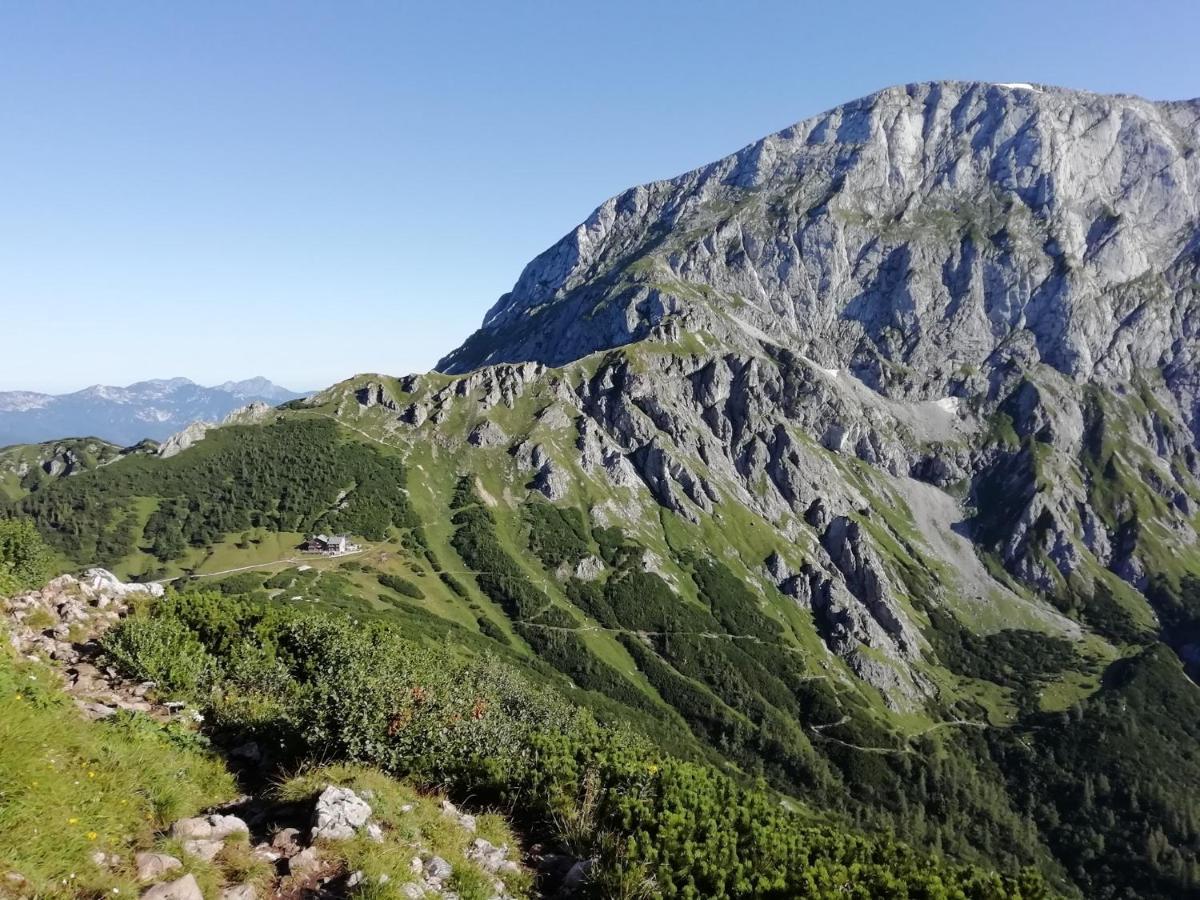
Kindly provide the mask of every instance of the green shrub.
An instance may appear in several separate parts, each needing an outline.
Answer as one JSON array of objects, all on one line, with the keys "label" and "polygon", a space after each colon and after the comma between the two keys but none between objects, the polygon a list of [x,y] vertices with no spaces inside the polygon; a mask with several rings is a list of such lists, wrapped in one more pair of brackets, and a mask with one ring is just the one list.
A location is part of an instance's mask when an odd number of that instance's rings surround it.
[{"label": "green shrub", "polygon": [[453,594],[460,598],[465,599],[469,597],[468,589],[457,579],[445,571],[437,573],[439,578]]},{"label": "green shrub", "polygon": [[631,549],[626,543],[625,537],[621,529],[615,526],[611,526],[603,528],[594,528],[591,535],[599,547],[601,558],[608,564],[615,567],[623,564]]},{"label": "green shrub", "polygon": [[591,550],[583,517],[579,509],[558,507],[546,502],[535,502],[524,505],[524,517],[530,529],[529,540],[530,547],[546,566],[552,570],[565,563],[574,564],[590,554]]},{"label": "green shrub", "polygon": [[195,579],[187,583],[187,587],[191,589],[214,590],[229,596],[251,594],[260,591],[264,586],[264,572],[245,572],[231,575],[218,579]]},{"label": "green shrub", "polygon": [[504,645],[511,645],[511,641],[506,633],[489,618],[485,615],[479,615],[477,618],[477,624],[481,633],[485,636]]},{"label": "green shrub", "polygon": [[52,560],[51,553],[32,522],[26,519],[0,519],[0,598],[41,586],[52,576]]},{"label": "green shrub", "polygon": [[1069,670],[1080,671],[1083,662],[1071,642],[1063,638],[1023,629],[1005,629],[986,635],[976,635],[962,626],[952,614],[931,605],[926,611],[931,623],[930,640],[943,664],[953,671],[969,677],[986,680],[1015,689],[1040,688],[1048,680]]},{"label": "green shrub", "polygon": [[213,675],[215,662],[200,642],[184,623],[173,617],[146,618],[132,617],[126,619],[106,634],[102,642],[103,648],[121,667],[139,680],[152,681],[185,692],[194,692]]},{"label": "green shrub", "polygon": [[423,599],[425,595],[419,586],[411,581],[400,576],[389,574],[381,574],[376,577],[380,584],[404,596],[416,599]]}]

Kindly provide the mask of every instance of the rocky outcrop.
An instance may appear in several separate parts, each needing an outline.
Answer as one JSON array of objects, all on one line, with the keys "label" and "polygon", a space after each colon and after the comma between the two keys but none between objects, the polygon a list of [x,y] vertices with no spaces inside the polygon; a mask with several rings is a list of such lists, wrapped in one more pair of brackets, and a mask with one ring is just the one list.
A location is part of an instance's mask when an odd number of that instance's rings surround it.
[{"label": "rocky outcrop", "polygon": [[205,422],[193,422],[181,430],[173,434],[165,440],[159,448],[157,455],[162,458],[170,458],[183,452],[203,439],[213,425]]},{"label": "rocky outcrop", "polygon": [[490,420],[484,420],[475,426],[469,434],[467,440],[470,445],[481,447],[493,447],[507,444],[508,438],[500,427]]},{"label": "rocky outcrop", "polygon": [[190,873],[175,881],[157,885],[142,893],[142,900],[204,900],[204,896],[194,875]]},{"label": "rocky outcrop", "polygon": [[221,425],[246,425],[264,422],[274,413],[273,407],[268,403],[256,400],[231,412],[221,421]]},{"label": "rocky outcrop", "polygon": [[398,411],[398,404],[391,394],[381,382],[371,380],[356,391],[356,399],[359,404],[366,408],[378,406],[391,411]]},{"label": "rocky outcrop", "polygon": [[564,499],[570,491],[571,479],[568,473],[551,459],[547,459],[538,470],[529,486],[533,490],[540,492],[548,499],[552,501],[558,501]]},{"label": "rocky outcrop", "polygon": [[123,583],[107,570],[92,567],[80,576],[62,575],[52,580],[43,588],[0,601],[9,642],[18,653],[29,658],[50,661],[63,671],[65,690],[88,717],[97,719],[106,718],[121,710],[146,713],[166,718],[183,713],[181,709],[169,710],[151,703],[146,697],[152,683],[131,684],[120,678],[115,670],[105,663],[97,639],[128,612],[131,600],[138,595],[161,596],[164,590],[160,584]]},{"label": "rocky outcrop", "polygon": [[844,516],[840,516],[832,520],[822,536],[822,544],[836,568],[842,573],[847,589],[869,612],[901,654],[912,655],[916,652],[915,630],[894,600],[894,590],[890,585],[881,560],[866,537],[860,524]]},{"label": "rocky outcrop", "polygon": [[365,827],[372,813],[370,805],[350,789],[329,785],[317,799],[314,811],[314,823],[312,829],[312,840],[344,840],[352,837],[361,829]]},{"label": "rocky outcrop", "polygon": [[555,575],[561,581],[566,581],[573,578],[585,582],[591,582],[601,577],[606,570],[604,562],[598,557],[589,555],[574,563],[564,562],[557,568]]},{"label": "rocky outcrop", "polygon": [[178,858],[163,853],[143,852],[135,855],[135,864],[138,881],[158,881],[165,875],[174,870],[181,869],[183,864]]}]

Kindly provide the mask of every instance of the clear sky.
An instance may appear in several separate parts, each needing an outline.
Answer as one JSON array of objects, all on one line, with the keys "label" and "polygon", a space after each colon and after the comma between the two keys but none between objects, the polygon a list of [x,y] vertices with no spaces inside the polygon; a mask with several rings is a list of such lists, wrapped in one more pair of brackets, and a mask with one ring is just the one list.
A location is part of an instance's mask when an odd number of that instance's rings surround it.
[{"label": "clear sky", "polygon": [[568,231],[610,194],[711,161],[781,127],[890,84],[941,78],[1044,82],[1167,100],[1200,96],[1200,2],[1171,2],[753,2],[381,2],[46,2],[0,5],[0,389],[64,390],[180,374],[208,384],[260,374],[294,388],[317,388],[362,370],[401,373],[426,369],[467,335],[528,260]]}]

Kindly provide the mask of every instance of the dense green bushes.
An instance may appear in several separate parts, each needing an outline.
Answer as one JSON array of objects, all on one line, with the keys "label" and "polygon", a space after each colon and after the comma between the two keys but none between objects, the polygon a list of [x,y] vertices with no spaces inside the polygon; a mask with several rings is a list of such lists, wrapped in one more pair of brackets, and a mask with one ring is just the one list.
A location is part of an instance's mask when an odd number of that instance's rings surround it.
[{"label": "dense green bushes", "polygon": [[[55,547],[77,561],[111,565],[133,551],[139,539],[146,550],[163,561],[179,558],[188,547],[207,547],[227,534],[259,527],[282,532],[343,531],[379,541],[387,536],[390,528],[413,525],[405,491],[405,469],[398,460],[366,444],[342,439],[336,426],[329,421],[288,419],[269,425],[226,427],[209,432],[202,442],[169,460],[134,454],[110,466],[51,483],[11,507],[30,517]],[[135,502],[138,497],[162,498],[139,536]]]},{"label": "dense green bushes", "polygon": [[385,573],[377,576],[377,580],[381,585],[394,591],[401,595],[415,599],[424,599],[424,593],[419,586],[411,581],[400,576]]},{"label": "dense green bushes", "polygon": [[213,677],[215,662],[194,634],[177,618],[165,616],[151,619],[135,618],[126,621],[122,627],[111,632],[105,640],[104,649],[126,672],[141,681],[150,681],[188,692],[194,692]]},{"label": "dense green bushes", "polygon": [[1079,671],[1085,665],[1071,642],[1063,638],[1023,629],[1005,629],[986,635],[977,635],[963,627],[952,614],[930,605],[926,610],[930,618],[931,628],[928,634],[939,659],[950,670],[965,676],[989,681],[1013,689],[1023,708],[1037,709],[1037,692],[1051,679],[1068,671]]},{"label": "dense green bushes", "polygon": [[[887,839],[855,836],[837,827],[806,825],[761,786],[744,788],[709,767],[668,757],[628,731],[604,727],[554,694],[533,687],[489,657],[469,660],[403,639],[393,628],[236,601],[214,593],[169,597],[149,613],[125,620],[106,642],[126,672],[158,674],[167,689],[187,692],[204,704],[214,732],[233,742],[253,737],[282,750],[286,767],[312,758],[356,760],[449,785],[481,802],[505,804],[524,817],[524,826],[598,857],[589,888],[595,897],[636,896],[613,886],[650,885],[648,896],[677,898],[822,897],[1044,897],[1045,889],[1034,875],[1016,881],[924,857]],[[179,669],[163,664],[167,654],[193,661]]]},{"label": "dense green bushes", "polygon": [[724,565],[716,560],[699,557],[692,557],[686,560],[691,565],[692,575],[704,600],[708,602],[713,615],[721,624],[727,634],[755,637],[768,642],[777,642],[781,638],[779,625],[764,616],[760,609],[759,601],[752,591]]},{"label": "dense green bushes", "polygon": [[461,599],[467,599],[469,594],[466,588],[458,579],[446,572],[438,572],[439,580],[456,596]]},{"label": "dense green bushes", "polygon": [[22,591],[41,586],[50,576],[52,569],[51,553],[32,523],[27,520],[0,520],[0,598]]},{"label": "dense green bushes", "polygon": [[524,505],[524,517],[530,528],[529,540],[530,548],[552,570],[565,563],[572,564],[577,563],[591,552],[583,516],[578,509],[560,507],[542,501]]},{"label": "dense green bushes", "polygon": [[686,557],[703,606],[678,595],[659,576],[641,569],[641,551],[616,534],[606,535],[609,555],[618,565],[604,583],[569,581],[566,593],[576,605],[603,624],[624,633],[619,637],[655,690],[684,718],[694,735],[748,772],[762,774],[773,786],[825,808],[843,811],[865,826],[888,829],[915,841],[927,842],[965,856],[986,856],[1011,868],[1046,861],[1046,854],[1033,830],[1013,810],[1002,789],[1003,778],[988,758],[987,748],[946,730],[919,753],[875,716],[855,690],[835,690],[835,682],[809,676],[796,646],[763,611],[759,600],[721,561]]},{"label": "dense green bushes", "polygon": [[1035,820],[1074,881],[1089,898],[1148,897],[1192,897],[1200,895],[1200,743],[1200,690],[1184,675],[1178,659],[1162,644],[1111,665],[1100,691],[1065,712],[1032,715],[1015,728],[988,732],[992,752],[1009,782],[1010,795],[1019,798],[1024,811]]}]

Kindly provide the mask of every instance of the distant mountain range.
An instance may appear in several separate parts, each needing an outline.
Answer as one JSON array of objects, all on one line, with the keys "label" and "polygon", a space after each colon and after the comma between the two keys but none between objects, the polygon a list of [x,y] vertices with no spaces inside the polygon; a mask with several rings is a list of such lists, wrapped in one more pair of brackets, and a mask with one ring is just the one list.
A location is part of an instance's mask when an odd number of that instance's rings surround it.
[{"label": "distant mountain range", "polygon": [[258,399],[274,405],[300,397],[304,394],[281,387],[261,377],[206,387],[184,378],[158,379],[139,382],[123,387],[96,385],[70,394],[54,395],[24,391],[0,392],[0,445],[40,442],[68,437],[95,436],[122,445],[130,445],[147,438],[160,441],[194,421],[219,421],[236,409]]}]

